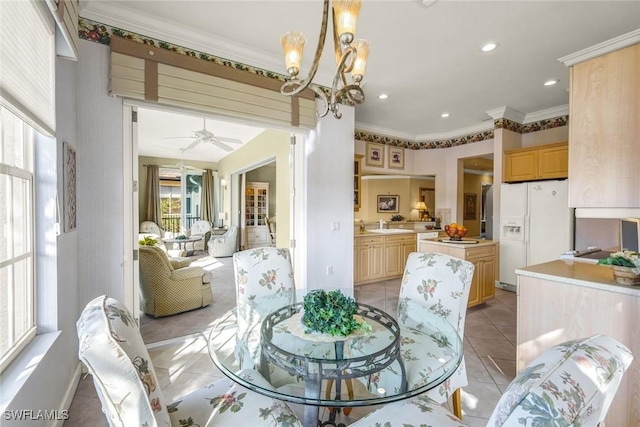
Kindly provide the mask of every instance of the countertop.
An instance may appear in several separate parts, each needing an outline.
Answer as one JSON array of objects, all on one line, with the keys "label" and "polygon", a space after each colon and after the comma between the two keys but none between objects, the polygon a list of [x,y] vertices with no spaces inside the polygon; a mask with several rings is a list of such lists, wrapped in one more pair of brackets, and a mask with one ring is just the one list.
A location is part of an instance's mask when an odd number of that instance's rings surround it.
[{"label": "countertop", "polygon": [[361,237],[365,236],[369,237],[374,236],[395,236],[400,235],[400,236],[408,234],[416,234],[423,231],[418,231],[411,229],[392,229],[395,230],[399,230],[396,232],[388,232],[384,233],[376,232],[369,230],[361,231],[357,231],[354,233],[354,237]]},{"label": "countertop", "polygon": [[[446,240],[441,242],[439,239],[428,239],[420,240],[420,242],[425,242],[436,245],[443,246],[451,247],[453,246],[463,248],[471,248],[495,245],[499,243],[498,241],[477,239],[471,239],[463,238],[462,243],[453,243]],[[468,243],[463,243],[466,241],[475,241],[479,243],[474,243],[470,242]]]},{"label": "countertop", "polygon": [[515,273],[519,275],[553,281],[561,282],[573,285],[586,287],[620,293],[635,296],[640,296],[640,286],[634,286],[617,284],[613,278],[613,272],[609,266],[600,265],[574,261],[570,260],[558,260],[516,269]]}]

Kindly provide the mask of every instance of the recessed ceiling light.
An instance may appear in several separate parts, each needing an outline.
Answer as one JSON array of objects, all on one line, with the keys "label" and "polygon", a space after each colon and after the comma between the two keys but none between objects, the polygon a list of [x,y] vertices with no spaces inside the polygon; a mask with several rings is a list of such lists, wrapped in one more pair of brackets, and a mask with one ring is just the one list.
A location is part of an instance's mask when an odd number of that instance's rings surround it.
[{"label": "recessed ceiling light", "polygon": [[383,94],[385,93],[381,94],[377,97],[380,99],[387,99],[389,97],[388,94]]},{"label": "recessed ceiling light", "polygon": [[490,42],[481,47],[483,52],[488,52],[494,50],[498,45],[498,43]]},{"label": "recessed ceiling light", "polygon": [[450,114],[446,112],[441,114],[441,118],[447,118],[451,115]]},{"label": "recessed ceiling light", "polygon": [[552,86],[558,83],[560,81],[557,79],[552,79],[545,82],[544,83],[545,86]]}]

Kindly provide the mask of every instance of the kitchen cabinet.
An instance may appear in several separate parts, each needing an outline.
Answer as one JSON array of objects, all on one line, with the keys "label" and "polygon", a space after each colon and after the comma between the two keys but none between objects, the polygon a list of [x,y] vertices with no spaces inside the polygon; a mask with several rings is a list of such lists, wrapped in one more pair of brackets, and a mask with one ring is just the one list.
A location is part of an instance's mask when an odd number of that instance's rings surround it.
[{"label": "kitchen cabinet", "polygon": [[369,283],[385,279],[394,278],[402,276],[408,255],[416,250],[416,234],[413,233],[385,236],[373,236],[370,234],[356,235],[354,242],[354,283],[357,284]]},{"label": "kitchen cabinet", "polygon": [[361,187],[362,183],[361,178],[361,161],[362,155],[355,155],[354,164],[354,211],[358,212],[361,206],[361,200],[362,196]]},{"label": "kitchen cabinet", "polygon": [[443,253],[458,258],[466,260],[474,264],[474,272],[467,306],[470,307],[480,304],[495,296],[495,283],[498,272],[498,242],[494,241],[482,241],[476,244],[464,244],[441,242],[434,240],[421,240],[417,243],[419,252],[436,252]]},{"label": "kitchen cabinet", "polygon": [[265,247],[270,245],[269,232],[266,221],[269,214],[268,210],[269,192],[269,184],[262,182],[248,182],[245,187],[245,198],[244,203],[245,207],[244,230],[246,234],[246,248]]},{"label": "kitchen cabinet", "polygon": [[377,280],[381,280],[384,276],[384,272],[383,268],[384,264],[384,250],[383,246],[384,236],[367,236],[355,239],[355,267],[354,281],[356,284],[366,282],[372,282]]},{"label": "kitchen cabinet", "polygon": [[558,179],[567,178],[568,174],[568,142],[557,143],[541,146],[505,151],[503,163],[504,165],[503,182],[518,182],[549,179]]},{"label": "kitchen cabinet", "polygon": [[570,101],[569,142],[570,146],[569,159],[569,206],[577,208],[637,208],[640,204],[640,192],[638,188],[638,160],[640,156],[640,145],[637,138],[640,133],[640,43],[570,66]]}]

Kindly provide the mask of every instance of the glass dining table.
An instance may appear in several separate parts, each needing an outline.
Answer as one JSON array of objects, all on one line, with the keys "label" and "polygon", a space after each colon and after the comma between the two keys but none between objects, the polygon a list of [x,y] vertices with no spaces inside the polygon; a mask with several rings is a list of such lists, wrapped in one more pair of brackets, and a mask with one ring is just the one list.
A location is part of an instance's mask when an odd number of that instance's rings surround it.
[{"label": "glass dining table", "polygon": [[[370,406],[407,399],[437,387],[453,374],[461,362],[463,354],[462,341],[455,328],[443,318],[426,311],[420,329],[401,328],[391,315],[370,305],[359,303],[357,315],[370,326],[347,337],[334,337],[307,331],[301,322],[303,304],[299,303],[280,308],[267,315],[254,331],[260,342],[255,345],[254,368],[261,375],[245,375],[236,350],[237,310],[233,308],[214,322],[208,342],[209,351],[214,363],[224,374],[237,383],[253,391],[280,400],[304,405],[303,427],[336,426],[336,413],[344,408]],[[403,339],[419,343],[424,355],[402,352]],[[319,416],[321,406],[330,408],[328,420],[322,421]],[[407,371],[404,359],[409,357],[412,361]],[[342,393],[343,381],[348,392]],[[384,376],[385,381],[377,382],[380,376]]]}]

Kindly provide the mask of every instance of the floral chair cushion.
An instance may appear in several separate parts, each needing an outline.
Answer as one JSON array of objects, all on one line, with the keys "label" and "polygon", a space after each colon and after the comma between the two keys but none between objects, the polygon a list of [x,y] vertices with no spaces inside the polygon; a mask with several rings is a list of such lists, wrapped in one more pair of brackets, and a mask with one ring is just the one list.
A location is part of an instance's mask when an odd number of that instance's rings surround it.
[{"label": "floral chair cushion", "polygon": [[236,356],[241,362],[241,368],[251,368],[260,361],[260,325],[266,315],[284,306],[295,303],[295,288],[290,255],[288,249],[269,248],[252,249],[234,253],[233,260],[236,288],[238,329],[236,339]]},{"label": "floral chair cushion", "polygon": [[[93,377],[94,383],[110,426],[124,427],[139,426],[192,426],[209,427],[246,426],[301,427],[299,421],[284,403],[250,391],[225,378],[177,399],[169,405],[165,404],[152,363],[133,318],[124,305],[113,299],[102,296],[90,301],[77,323],[80,342],[79,356]],[[256,371],[245,371],[243,375],[260,376]],[[268,388],[266,381],[262,379],[263,387]]]},{"label": "floral chair cushion", "polygon": [[436,427],[466,427],[459,419],[449,412],[442,406],[425,395],[421,395],[412,399],[404,401],[387,404],[363,418],[352,424],[348,427],[411,427],[415,426]]},{"label": "floral chair cushion", "polygon": [[495,408],[487,426],[494,427],[518,425],[561,426],[596,426],[604,419],[624,373],[634,359],[629,349],[611,337],[600,335],[566,342],[546,351],[536,359],[512,381]]},{"label": "floral chair cushion", "polygon": [[[398,306],[398,321],[402,332],[401,349],[407,375],[408,388],[412,389],[420,386],[434,369],[441,365],[433,351],[429,347],[431,343],[422,343],[411,331],[415,329],[424,330],[428,325],[424,324],[424,312],[431,312],[444,318],[455,327],[463,338],[466,311],[474,268],[473,263],[439,253],[424,253],[414,252],[409,255],[401,284]],[[464,359],[452,376],[437,388],[427,393],[431,398],[440,403],[444,402],[455,390],[468,384]],[[385,371],[393,369],[393,365],[388,368],[368,378],[367,385],[373,392],[380,387],[389,390],[394,390],[399,388],[394,375]],[[390,339],[387,334],[375,334],[365,339]],[[355,339],[352,344],[352,350],[357,354],[362,343]],[[433,364],[428,362],[433,358]]]},{"label": "floral chair cushion", "polygon": [[153,366],[134,319],[124,305],[113,299],[102,296],[93,300],[87,305],[77,323],[79,342],[79,357],[93,377],[94,383],[103,405],[103,409],[111,426],[171,426],[170,420]]}]

